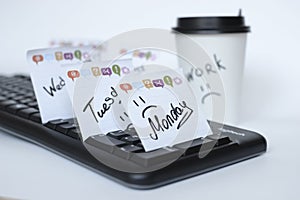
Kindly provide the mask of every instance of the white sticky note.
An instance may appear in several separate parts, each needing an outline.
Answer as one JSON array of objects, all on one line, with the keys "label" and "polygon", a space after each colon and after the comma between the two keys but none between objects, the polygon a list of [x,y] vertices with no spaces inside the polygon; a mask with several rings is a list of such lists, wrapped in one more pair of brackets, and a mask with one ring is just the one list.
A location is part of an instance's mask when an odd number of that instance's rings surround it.
[{"label": "white sticky note", "polygon": [[67,48],[59,48],[41,49],[31,50],[27,52],[27,59],[31,69],[30,72],[31,77],[40,112],[41,114],[42,123],[46,123],[51,120],[58,119],[65,119],[74,117],[72,105],[67,91],[67,80],[68,76],[65,72],[65,68],[74,65],[81,65],[85,61],[89,61],[90,59],[89,52],[91,51],[91,47],[79,47],[73,48],[69,47]]},{"label": "white sticky note", "polygon": [[119,84],[128,84],[132,85],[138,82],[142,83],[140,87],[126,91],[122,90],[119,93],[126,111],[146,151],[150,151],[168,146],[172,146],[183,142],[190,141],[196,138],[204,137],[208,135],[210,131],[209,125],[206,120],[194,94],[188,83],[180,72],[159,66],[153,66],[147,67],[144,73],[138,73],[124,78]]},{"label": "white sticky note", "polygon": [[[113,115],[112,111],[112,107],[119,108],[119,101],[117,88],[119,80],[123,77],[137,69],[132,67],[132,59],[119,59],[115,61],[99,62],[93,62],[85,64],[79,71],[80,73],[85,72],[86,76],[80,76],[73,80],[68,79],[68,90],[73,99],[74,110],[79,124],[83,140],[84,140],[93,135],[102,134],[106,134],[109,132],[117,130],[123,130],[129,125],[124,123],[116,123],[116,120]],[[88,70],[91,73],[87,73]]]}]

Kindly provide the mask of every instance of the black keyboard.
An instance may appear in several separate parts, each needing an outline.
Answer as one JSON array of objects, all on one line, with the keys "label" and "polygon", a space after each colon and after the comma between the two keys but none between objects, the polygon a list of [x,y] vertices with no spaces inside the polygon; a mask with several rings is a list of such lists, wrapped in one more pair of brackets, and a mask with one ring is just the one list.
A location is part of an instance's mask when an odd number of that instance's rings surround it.
[{"label": "black keyboard", "polygon": [[[18,75],[14,76],[0,76],[0,129],[4,131],[32,142],[61,155],[126,186],[138,189],[151,189],[194,176],[260,155],[266,151],[266,141],[264,137],[255,132],[213,122],[209,123],[214,134],[210,135],[205,138],[196,139],[192,141],[148,152],[145,152],[141,143],[133,128],[123,131],[117,131],[111,132],[106,135],[97,135],[89,137],[84,143],[82,142],[78,125],[75,119],[59,119],[51,121],[43,125],[41,121],[38,105],[33,90],[31,79],[27,76]],[[106,164],[107,161],[132,169],[131,172],[119,170]],[[210,147],[205,150],[199,151],[204,147]],[[105,164],[99,161],[99,158],[104,161]]]}]

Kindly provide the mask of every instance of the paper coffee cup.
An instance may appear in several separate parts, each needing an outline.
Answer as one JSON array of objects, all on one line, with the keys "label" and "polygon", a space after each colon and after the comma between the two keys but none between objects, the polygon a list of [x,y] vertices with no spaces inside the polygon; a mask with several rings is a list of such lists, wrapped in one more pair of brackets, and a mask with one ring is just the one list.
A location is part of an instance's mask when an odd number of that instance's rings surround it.
[{"label": "paper coffee cup", "polygon": [[[207,51],[210,57],[214,60],[215,64],[214,68],[209,69],[204,69],[204,73],[218,73],[222,80],[224,89],[225,95],[219,97],[225,101],[225,115],[224,122],[230,124],[238,124],[240,107],[239,105],[241,93],[241,89],[245,57],[247,34],[250,30],[250,27],[245,25],[244,17],[240,15],[239,16],[213,17],[186,17],[177,19],[177,27],[173,28],[175,34],[178,54],[184,57],[197,56],[197,52],[192,52],[186,44],[186,40],[190,38],[192,39]],[[211,109],[204,105],[208,119],[212,119]],[[185,66],[182,66],[184,71],[190,69],[185,69]]]}]

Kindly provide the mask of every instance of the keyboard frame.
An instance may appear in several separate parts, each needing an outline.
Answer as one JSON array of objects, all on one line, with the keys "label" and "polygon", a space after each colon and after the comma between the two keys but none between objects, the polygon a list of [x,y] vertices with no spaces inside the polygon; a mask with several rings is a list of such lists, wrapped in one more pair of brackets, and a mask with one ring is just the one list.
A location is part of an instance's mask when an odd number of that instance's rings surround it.
[{"label": "keyboard frame", "polygon": [[[11,134],[31,142],[42,147],[62,156],[72,161],[128,187],[138,189],[150,189],[155,188],[175,182],[204,173],[226,166],[254,157],[263,154],[266,150],[266,140],[260,135],[254,132],[248,132],[248,136],[252,140],[244,141],[240,141],[240,145],[231,145],[216,149],[209,153],[206,157],[199,159],[192,157],[186,158],[179,160],[164,168],[157,171],[136,174],[118,171],[107,166],[101,163],[92,156],[86,149],[80,140],[76,140],[63,134],[57,132],[37,123],[11,114],[6,112],[0,111],[1,120],[0,129]],[[112,157],[117,157],[114,159],[122,159],[111,154]],[[18,127],[14,125],[18,123]]]},{"label": "keyboard frame", "polygon": [[[177,160],[164,168],[154,171],[143,173],[129,173],[116,170],[103,164],[93,157],[86,149],[82,142],[71,137],[49,128],[41,124],[8,112],[4,111],[0,109],[0,130],[29,141],[51,151],[106,177],[128,187],[136,189],[151,189],[172,183],[214,170],[226,166],[254,157],[258,156],[266,152],[267,142],[265,138],[258,133],[226,125],[223,128],[231,131],[223,132],[221,134],[228,136],[233,142],[229,144],[214,148],[210,153],[203,158],[199,158],[196,154],[181,157]],[[105,153],[112,159],[118,160],[123,159],[112,154]],[[221,125],[213,122],[209,122],[212,129]],[[234,132],[242,132],[244,136],[236,134]]]}]

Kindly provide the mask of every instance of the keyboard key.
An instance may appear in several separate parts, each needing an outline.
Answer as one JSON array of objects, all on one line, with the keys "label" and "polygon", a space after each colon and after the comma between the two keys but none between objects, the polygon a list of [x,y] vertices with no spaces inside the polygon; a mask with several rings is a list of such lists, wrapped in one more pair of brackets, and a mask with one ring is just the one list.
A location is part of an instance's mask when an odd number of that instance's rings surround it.
[{"label": "keyboard key", "polygon": [[28,80],[29,77],[27,75],[17,74],[13,76],[16,78],[24,79]]},{"label": "keyboard key", "polygon": [[67,132],[67,135],[75,139],[79,140],[80,138],[80,134],[81,136],[80,130],[77,128],[73,129],[71,129],[71,130]]},{"label": "keyboard key", "polygon": [[28,109],[23,109],[18,111],[17,114],[18,115],[25,118],[29,118],[32,114],[38,113],[40,112],[36,109],[32,108],[26,108]]},{"label": "keyboard key", "polygon": [[28,92],[30,93],[26,93],[24,96],[29,98],[33,98],[35,96],[33,92]]},{"label": "keyboard key", "polygon": [[22,109],[28,108],[26,105],[22,104],[16,104],[6,107],[6,110],[9,112],[14,114],[18,112],[17,111],[21,110]]},{"label": "keyboard key", "polygon": [[16,100],[13,98],[17,96],[17,94],[15,93],[11,93],[6,95],[7,98],[12,98],[10,99]]},{"label": "keyboard key", "polygon": [[20,95],[20,91],[24,89],[21,88],[19,87],[15,87],[10,91],[16,93],[19,95]]},{"label": "keyboard key", "polygon": [[30,90],[28,90],[22,89],[18,91],[18,93],[24,96],[28,93],[32,91]]},{"label": "keyboard key", "polygon": [[202,146],[203,140],[202,138],[197,138],[199,139],[194,139],[193,141],[189,141],[181,143],[174,145],[174,148],[179,148],[177,149],[184,150],[190,148],[198,147],[199,146],[200,148],[201,144]]},{"label": "keyboard key", "polygon": [[20,104],[21,103],[25,104],[33,102],[33,100],[29,98],[25,98],[27,99],[20,100]]},{"label": "keyboard key", "polygon": [[7,90],[12,91],[14,88],[14,86],[10,84],[7,84],[5,88]]},{"label": "keyboard key", "polygon": [[128,136],[121,138],[121,140],[131,144],[136,144],[140,142],[140,141],[139,137],[134,135],[135,136],[129,135],[131,136]]},{"label": "keyboard key", "polygon": [[217,142],[215,146],[219,146],[231,143],[231,141],[229,137],[227,136],[220,135],[214,134],[213,135],[209,135],[207,138],[214,140],[217,140]]},{"label": "keyboard key", "polygon": [[127,145],[119,148],[115,148],[115,151],[112,153],[114,154],[125,159],[129,159],[132,155],[132,153],[134,153],[143,152],[144,150],[143,148],[133,145]]},{"label": "keyboard key", "polygon": [[7,98],[3,96],[0,96],[0,101],[4,101],[8,99]]},{"label": "keyboard key", "polygon": [[30,120],[40,123],[41,123],[41,118],[40,113],[34,113],[36,114],[32,114],[30,117]]},{"label": "keyboard key", "polygon": [[58,120],[53,120],[48,122],[45,126],[49,127],[47,128],[55,129],[57,125],[66,124],[69,122],[63,119],[56,119]]},{"label": "keyboard key", "polygon": [[74,118],[69,118],[71,119],[66,119],[64,120],[70,124],[77,124],[78,127],[78,123],[76,119]]},{"label": "keyboard key", "polygon": [[143,146],[141,142],[136,143],[135,145],[143,148]]},{"label": "keyboard key", "polygon": [[130,128],[125,130],[124,129],[124,133],[129,134],[127,135],[137,136],[137,132],[136,132],[135,128]]},{"label": "keyboard key", "polygon": [[38,109],[38,105],[36,101],[34,102],[33,102],[26,104],[30,107],[33,107]]},{"label": "keyboard key", "polygon": [[25,99],[24,98],[24,96],[17,96],[12,99],[18,101]]},{"label": "keyboard key", "polygon": [[88,138],[85,142],[95,147],[105,151],[111,153],[113,152],[115,147],[118,146],[123,146],[127,144],[124,141],[118,140],[114,138],[110,138],[104,135],[95,135],[97,136],[92,136]]},{"label": "keyboard key", "polygon": [[11,93],[9,91],[5,90],[6,91],[2,91],[1,94],[2,95],[6,97],[6,95],[9,95]]},{"label": "keyboard key", "polygon": [[117,131],[113,131],[107,134],[109,136],[117,139],[121,139],[121,138],[129,136],[129,134],[127,134],[123,131],[119,130]]},{"label": "keyboard key", "polygon": [[0,108],[4,109],[6,107],[12,105],[17,104],[17,102],[13,100],[4,100],[6,101],[1,101],[0,104]]},{"label": "keyboard key", "polygon": [[55,129],[56,130],[64,134],[67,134],[70,129],[78,128],[79,127],[75,124],[59,124],[61,125],[57,125]]},{"label": "keyboard key", "polygon": [[199,139],[194,139],[192,142],[190,141],[182,143],[175,145],[174,144],[174,148],[180,149],[183,153],[185,150],[185,155],[189,155],[198,153],[200,150],[201,146],[205,144],[206,145],[211,145],[209,146],[213,147],[215,143],[213,140],[209,139],[206,138],[205,140],[201,138],[197,138]]},{"label": "keyboard key", "polygon": [[133,145],[126,145],[128,146],[124,146],[120,148],[122,150],[128,152],[139,152],[144,151],[143,148]]},{"label": "keyboard key", "polygon": [[143,144],[142,144],[140,140],[139,142],[135,144],[137,146],[142,148],[144,152],[145,152]]},{"label": "keyboard key", "polygon": [[136,153],[132,154],[130,160],[138,164],[146,167],[156,165],[174,161],[175,160],[176,160],[182,155],[182,151],[179,150],[175,148],[167,147],[165,148],[164,148],[148,152]]}]

